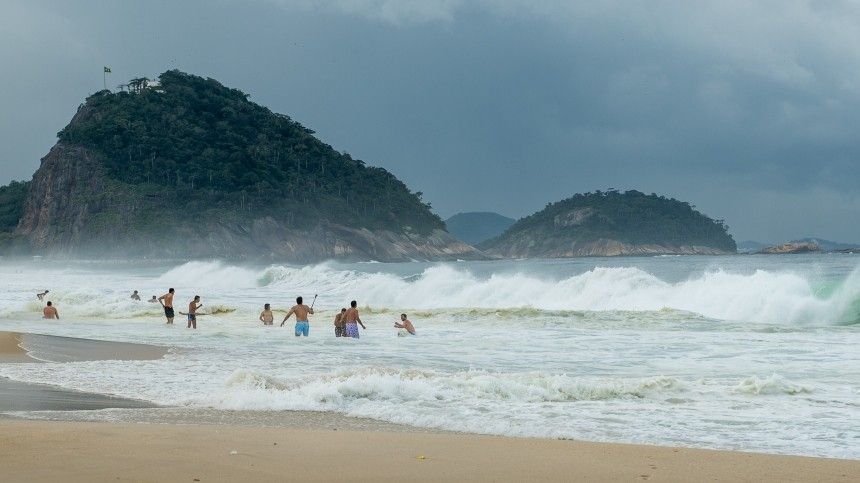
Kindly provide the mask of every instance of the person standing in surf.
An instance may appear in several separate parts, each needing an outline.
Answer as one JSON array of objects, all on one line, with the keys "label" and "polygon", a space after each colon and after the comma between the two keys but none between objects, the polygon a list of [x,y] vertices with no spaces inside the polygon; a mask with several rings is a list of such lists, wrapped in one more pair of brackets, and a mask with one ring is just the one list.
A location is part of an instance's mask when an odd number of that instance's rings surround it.
[{"label": "person standing in surf", "polygon": [[414,326],[410,320],[408,320],[407,316],[404,312],[400,317],[401,322],[395,322],[394,327],[402,330],[397,333],[401,336],[406,335],[416,335],[416,332]]},{"label": "person standing in surf", "polygon": [[280,326],[283,327],[286,321],[294,314],[296,315],[295,335],[296,337],[303,336],[307,337],[309,334],[309,325],[308,314],[314,314],[313,308],[303,304],[303,299],[300,295],[296,300],[296,305],[292,307],[283,320]]},{"label": "person standing in surf", "polygon": [[137,290],[134,290],[130,297],[132,300],[139,301],[141,300],[140,296]]},{"label": "person standing in surf", "polygon": [[345,331],[344,326],[345,322],[344,315],[347,310],[346,308],[342,308],[340,312],[335,315],[334,322],[335,333],[336,337],[345,337]]},{"label": "person standing in surf", "polygon": [[189,303],[187,318],[188,319],[187,328],[191,328],[196,329],[196,310],[203,306],[203,304],[199,303],[201,299],[199,295],[195,295],[194,299]]},{"label": "person standing in surf", "polygon": [[164,309],[165,316],[167,320],[167,324],[173,324],[174,319],[175,315],[173,307],[174,288],[169,288],[168,292],[157,299]]},{"label": "person standing in surf", "polygon": [[60,319],[57,309],[53,305],[51,301],[48,301],[46,306],[43,310],[43,318],[48,319]]},{"label": "person standing in surf", "polygon": [[261,313],[259,319],[265,325],[273,325],[273,315],[270,304],[264,304],[264,309]]},{"label": "person standing in surf", "polygon": [[359,339],[359,334],[358,325],[360,325],[362,329],[366,329],[361,320],[357,308],[357,303],[354,299],[350,304],[350,308],[344,313],[343,319],[345,319],[344,329],[344,333],[346,337]]}]

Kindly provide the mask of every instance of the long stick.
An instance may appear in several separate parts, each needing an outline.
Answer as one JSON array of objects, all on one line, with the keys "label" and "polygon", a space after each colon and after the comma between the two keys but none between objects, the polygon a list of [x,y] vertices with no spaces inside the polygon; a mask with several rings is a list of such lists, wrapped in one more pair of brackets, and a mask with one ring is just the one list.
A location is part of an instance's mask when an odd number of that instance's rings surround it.
[{"label": "long stick", "polygon": [[312,302],[312,304],[310,308],[312,309],[314,305],[317,298],[317,294],[316,293]]}]

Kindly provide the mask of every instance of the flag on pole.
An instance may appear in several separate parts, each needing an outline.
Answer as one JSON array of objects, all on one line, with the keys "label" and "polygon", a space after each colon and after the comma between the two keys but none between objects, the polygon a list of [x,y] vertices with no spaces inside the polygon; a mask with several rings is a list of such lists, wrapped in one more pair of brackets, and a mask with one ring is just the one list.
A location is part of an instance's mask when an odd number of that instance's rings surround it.
[{"label": "flag on pole", "polygon": [[104,73],[110,73],[112,72],[110,68],[106,66],[104,68]]}]

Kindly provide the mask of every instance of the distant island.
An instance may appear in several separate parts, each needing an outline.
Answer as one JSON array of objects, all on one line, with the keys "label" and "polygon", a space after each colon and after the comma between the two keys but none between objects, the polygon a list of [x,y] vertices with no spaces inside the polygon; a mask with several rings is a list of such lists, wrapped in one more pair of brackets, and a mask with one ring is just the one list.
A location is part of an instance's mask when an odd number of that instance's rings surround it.
[{"label": "distant island", "polygon": [[648,195],[638,191],[611,191],[581,194],[547,205],[545,209],[519,220],[500,236],[480,244],[479,248],[494,256],[509,258],[562,258],[566,257],[683,254],[736,254],[737,247],[723,220],[714,220],[697,211],[688,203],[654,194]]},{"label": "distant island", "polygon": [[824,239],[812,237],[807,237],[776,245],[771,245],[763,246],[754,252],[758,254],[792,254],[815,253],[851,253],[860,252],[860,244],[836,242]]},{"label": "distant island", "polygon": [[0,189],[0,252],[109,257],[270,258],[301,262],[333,258],[386,260],[482,258],[479,251],[447,234],[444,223],[421,198],[387,170],[369,165],[318,140],[313,132],[288,117],[249,101],[248,95],[212,80],[173,70],[161,74],[157,81],[137,78],[126,92],[100,91],[86,99],[68,125],[58,133],[58,141],[46,156],[30,182],[14,182]]},{"label": "distant island", "polygon": [[500,235],[516,222],[516,220],[493,212],[466,212],[459,213],[445,220],[445,224],[449,232],[457,238],[471,245],[477,245],[485,241]]}]

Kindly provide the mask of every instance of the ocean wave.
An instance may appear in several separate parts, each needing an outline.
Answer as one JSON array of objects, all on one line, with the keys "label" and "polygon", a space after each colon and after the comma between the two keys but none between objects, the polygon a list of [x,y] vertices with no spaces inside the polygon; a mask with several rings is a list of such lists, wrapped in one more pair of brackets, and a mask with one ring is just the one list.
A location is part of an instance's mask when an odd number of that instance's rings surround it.
[{"label": "ocean wave", "polygon": [[540,373],[493,373],[482,371],[470,371],[447,373],[424,370],[377,368],[342,370],[338,373],[285,381],[255,371],[237,370],[225,382],[225,391],[218,396],[217,406],[223,409],[349,409],[350,403],[358,400],[439,404],[463,402],[479,402],[483,403],[506,402],[530,403],[592,401],[615,399],[645,398],[658,393],[683,391],[686,385],[678,379],[663,376],[643,379],[598,380]]},{"label": "ocean wave", "polygon": [[320,294],[319,307],[337,307],[352,299],[375,311],[408,309],[412,310],[459,309],[482,311],[514,311],[513,315],[527,315],[530,310],[545,312],[610,311],[632,311],[636,312],[670,310],[692,313],[715,319],[773,324],[851,324],[860,319],[860,271],[855,270],[827,295],[820,294],[819,289],[808,277],[797,273],[760,270],[750,273],[734,273],[722,270],[707,271],[679,282],[670,283],[636,267],[599,267],[559,280],[529,273],[498,273],[482,278],[466,269],[445,264],[432,266],[419,273],[400,276],[388,273],[336,269],[327,263],[302,267],[274,265],[257,271],[225,265],[219,262],[191,262],[160,277],[166,281],[173,275],[218,286],[285,288],[294,293]]},{"label": "ocean wave", "polygon": [[808,394],[813,392],[813,388],[793,383],[776,374],[774,374],[766,378],[760,378],[754,375],[743,380],[730,391],[736,394],[761,395],[779,395],[783,394],[787,395]]},{"label": "ocean wave", "polygon": [[[98,319],[117,319],[158,318],[163,317],[164,313],[161,305],[157,303],[150,303],[145,300],[137,301],[131,299],[128,293],[113,293],[90,288],[77,288],[71,289],[61,288],[50,291],[50,300],[60,313],[62,319],[71,318]],[[34,298],[15,304],[7,304],[0,311],[0,316],[11,317],[23,314],[41,315],[42,310],[48,300],[40,301]],[[229,305],[217,303],[205,306],[205,313],[213,315],[223,315],[235,312],[237,308]],[[183,310],[182,305],[176,304],[177,311]]]}]

